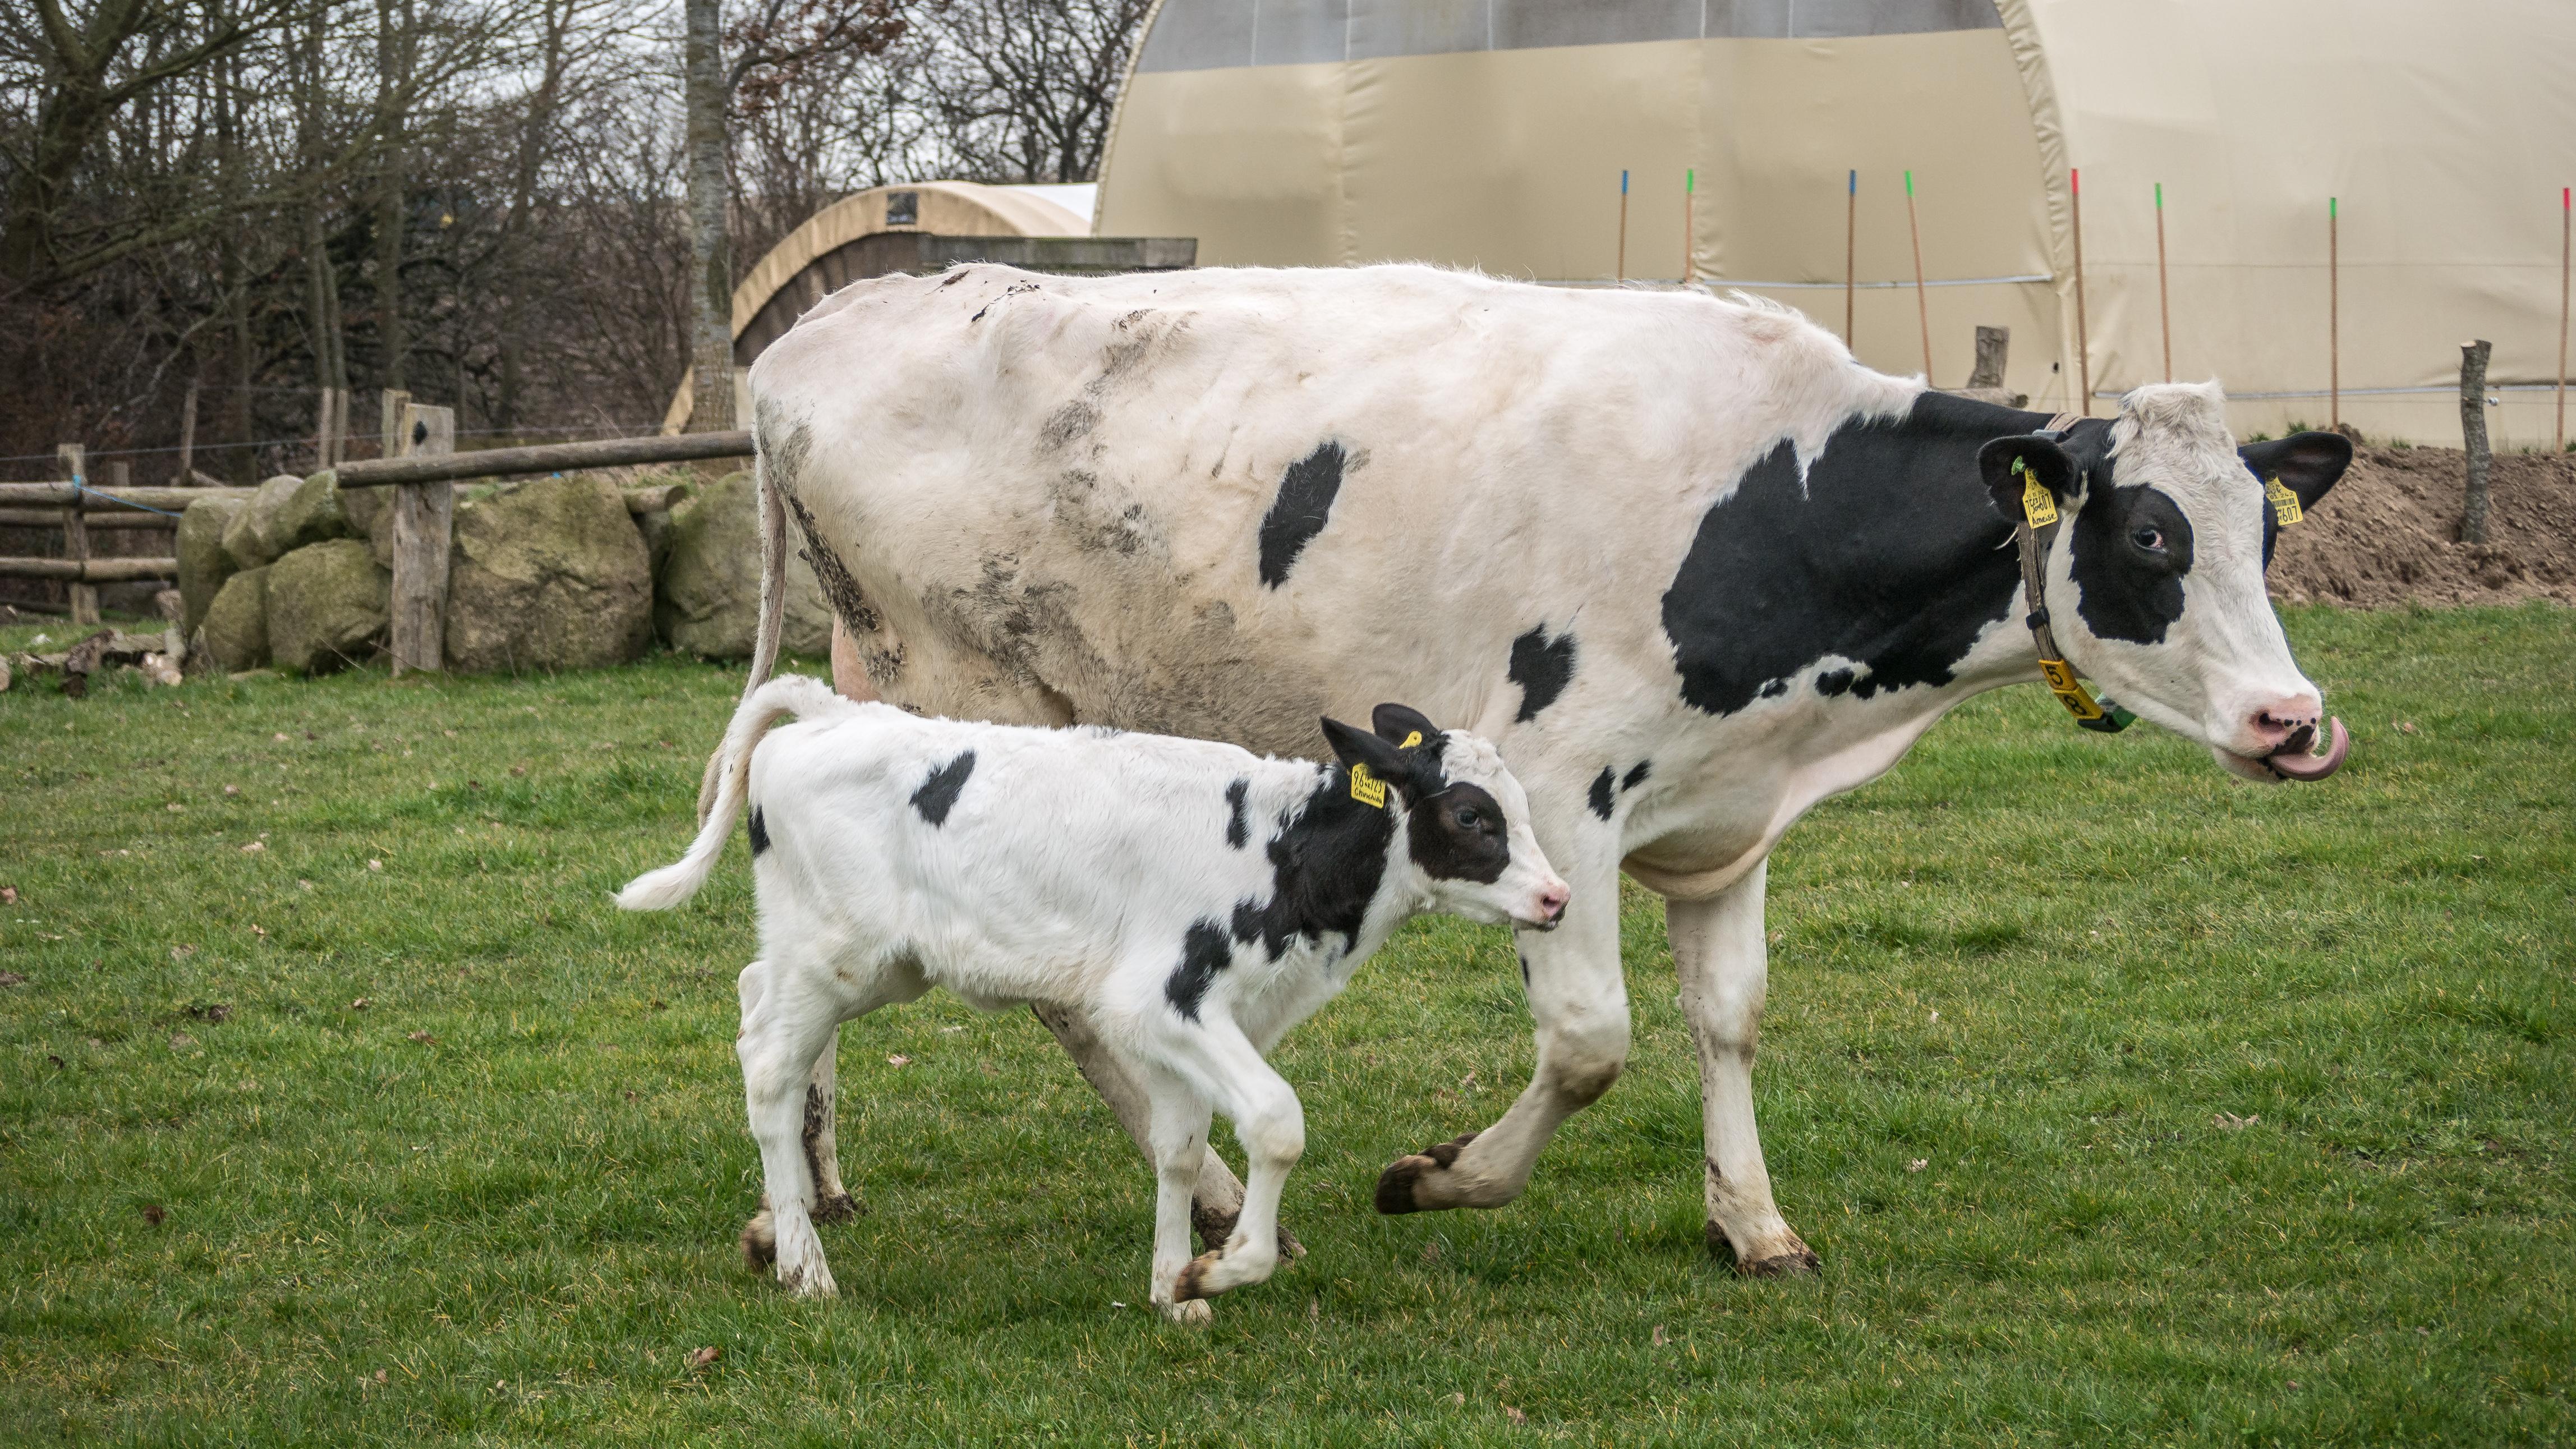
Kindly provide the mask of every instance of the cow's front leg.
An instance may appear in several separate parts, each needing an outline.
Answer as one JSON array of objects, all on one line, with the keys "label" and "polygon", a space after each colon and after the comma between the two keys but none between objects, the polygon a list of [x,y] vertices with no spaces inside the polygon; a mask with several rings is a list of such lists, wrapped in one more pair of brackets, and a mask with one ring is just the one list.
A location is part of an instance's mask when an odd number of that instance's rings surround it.
[{"label": "cow's front leg", "polygon": [[1818,1266],[1817,1256],[1786,1223],[1776,1207],[1757,1132],[1750,1080],[1767,986],[1767,954],[1763,928],[1767,865],[1758,865],[1722,893],[1703,900],[1668,900],[1667,933],[1680,980],[1682,1004],[1696,1043],[1704,1092],[1706,1237],[1710,1251],[1730,1250],[1738,1272],[1752,1277],[1807,1273]]},{"label": "cow's front leg", "polygon": [[[1034,1005],[1031,1012],[1056,1036],[1084,1078],[1110,1106],[1124,1128],[1152,1162],[1158,1160],[1151,1138],[1151,1111],[1147,1093],[1077,1012],[1051,1005]],[[1204,1247],[1220,1247],[1232,1235],[1243,1207],[1245,1188],[1212,1146],[1198,1155],[1198,1174],[1191,1198],[1190,1219]],[[1279,1251],[1290,1258],[1302,1258],[1307,1250],[1283,1224],[1277,1229]]]},{"label": "cow's front leg", "polygon": [[1561,924],[1553,932],[1519,931],[1516,938],[1535,1030],[1538,1059],[1533,1079],[1501,1120],[1488,1128],[1397,1159],[1381,1175],[1374,1198],[1378,1212],[1393,1214],[1440,1208],[1501,1206],[1523,1192],[1537,1156],[1561,1122],[1608,1091],[1623,1067],[1631,1033],[1619,944],[1619,889],[1615,862],[1606,850],[1573,868],[1558,867],[1574,890]]}]

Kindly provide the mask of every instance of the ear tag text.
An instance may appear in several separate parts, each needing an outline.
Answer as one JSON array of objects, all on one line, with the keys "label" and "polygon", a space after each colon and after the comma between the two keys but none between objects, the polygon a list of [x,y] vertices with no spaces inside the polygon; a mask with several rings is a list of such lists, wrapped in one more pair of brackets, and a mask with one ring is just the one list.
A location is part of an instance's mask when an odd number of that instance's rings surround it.
[{"label": "ear tag text", "polygon": [[2282,483],[2277,476],[2267,481],[2266,496],[2272,506],[2278,526],[2288,526],[2303,521],[2303,509],[2297,496]]},{"label": "ear tag text", "polygon": [[2034,529],[2045,527],[2058,521],[2058,514],[2053,495],[2026,466],[2025,461],[2017,457],[2012,464],[2012,473],[2024,479],[2022,505],[2029,524]]},{"label": "ear tag text", "polygon": [[1384,808],[1387,796],[1387,785],[1375,777],[1364,763],[1353,763],[1350,767],[1350,794],[1355,800],[1373,807]]}]

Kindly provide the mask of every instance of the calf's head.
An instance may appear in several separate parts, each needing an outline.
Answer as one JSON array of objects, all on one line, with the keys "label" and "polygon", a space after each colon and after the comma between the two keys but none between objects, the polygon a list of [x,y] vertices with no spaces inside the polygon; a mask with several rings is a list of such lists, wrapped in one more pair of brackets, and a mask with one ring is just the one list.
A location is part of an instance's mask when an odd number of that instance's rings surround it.
[{"label": "calf's head", "polygon": [[1463,731],[1441,731],[1417,711],[1398,704],[1380,704],[1373,713],[1370,732],[1325,717],[1321,725],[1339,761],[1354,771],[1364,771],[1391,790],[1386,804],[1401,816],[1400,834],[1388,866],[1416,873],[1430,908],[1482,922],[1545,930],[1560,923],[1571,890],[1552,870],[1533,834],[1526,794],[1489,741]]},{"label": "calf's head", "polygon": [[2348,466],[2352,445],[2339,435],[2311,432],[2239,448],[2225,426],[2222,391],[2214,384],[2145,386],[2128,395],[2113,422],[1994,440],[1981,450],[1979,466],[1999,508],[2018,521],[2027,477],[2051,491],[2063,522],[2045,565],[2045,604],[2055,638],[2072,663],[2127,709],[2205,744],[2223,767],[2248,779],[2320,778],[2341,763],[2346,737],[2335,721],[2333,749],[2321,759],[2310,752],[2325,721],[2319,689],[2298,670],[2263,584],[2279,523],[2270,487],[2276,480],[2304,511],[2324,496]]}]

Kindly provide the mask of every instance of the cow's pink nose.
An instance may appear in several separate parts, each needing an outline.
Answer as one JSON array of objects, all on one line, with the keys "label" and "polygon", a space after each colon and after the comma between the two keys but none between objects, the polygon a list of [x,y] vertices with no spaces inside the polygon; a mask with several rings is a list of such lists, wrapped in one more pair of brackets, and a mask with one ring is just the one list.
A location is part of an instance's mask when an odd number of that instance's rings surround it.
[{"label": "cow's pink nose", "polygon": [[1538,899],[1541,921],[1551,926],[1559,922],[1571,896],[1570,888],[1560,881],[1551,884],[1541,891]]},{"label": "cow's pink nose", "polygon": [[2321,700],[2313,694],[2279,698],[2255,710],[2248,721],[2248,732],[2263,753],[2267,754],[2294,743],[2302,745],[2313,739],[2321,710]]}]

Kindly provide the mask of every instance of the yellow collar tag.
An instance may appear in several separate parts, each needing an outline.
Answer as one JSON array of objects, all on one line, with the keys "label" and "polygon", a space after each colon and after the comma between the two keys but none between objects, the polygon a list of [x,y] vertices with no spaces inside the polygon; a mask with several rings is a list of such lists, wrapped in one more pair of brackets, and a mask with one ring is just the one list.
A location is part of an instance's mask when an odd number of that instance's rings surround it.
[{"label": "yellow collar tag", "polygon": [[2272,505],[2277,523],[2282,527],[2302,522],[2303,510],[2297,496],[2283,485],[2277,476],[2267,481],[2266,496]]},{"label": "yellow collar tag", "polygon": [[1398,748],[1411,748],[1420,744],[1423,738],[1422,734],[1418,731],[1411,731]]},{"label": "yellow collar tag", "polygon": [[2081,722],[2104,718],[2105,711],[2084,687],[2073,670],[2065,661],[2042,658],[2038,662],[2047,685],[2070,713]]},{"label": "yellow collar tag", "polygon": [[2035,529],[2057,523],[2059,515],[2052,494],[2035,475],[2029,473],[2023,460],[2016,458],[2012,469],[2013,473],[2025,478],[2022,505],[2030,526]]},{"label": "yellow collar tag", "polygon": [[1365,764],[1355,763],[1350,766],[1350,794],[1355,800],[1373,807],[1384,808],[1387,796],[1387,786],[1370,772]]}]

